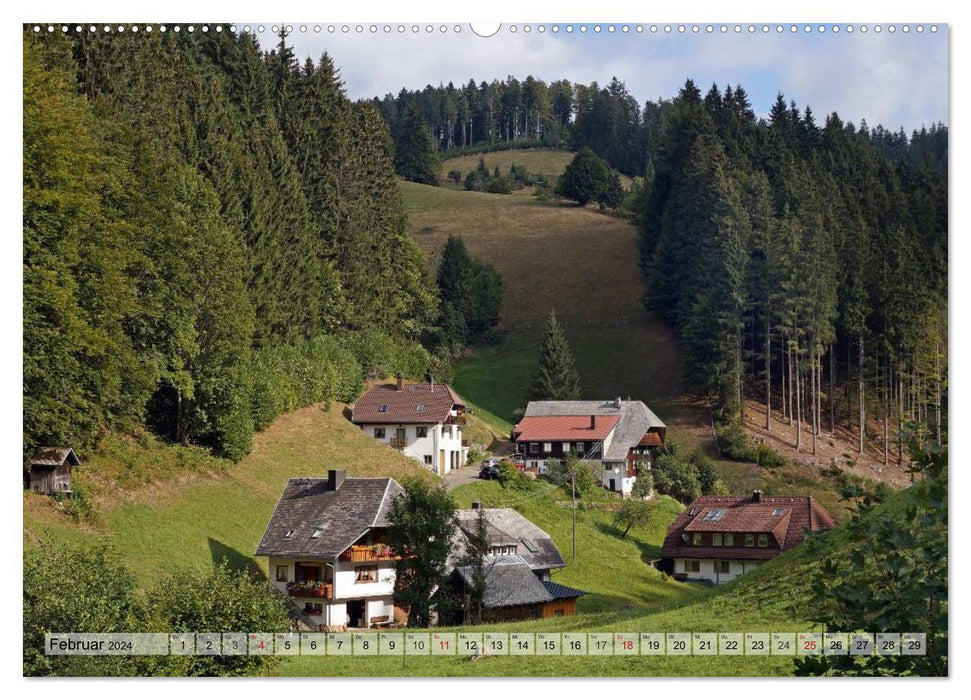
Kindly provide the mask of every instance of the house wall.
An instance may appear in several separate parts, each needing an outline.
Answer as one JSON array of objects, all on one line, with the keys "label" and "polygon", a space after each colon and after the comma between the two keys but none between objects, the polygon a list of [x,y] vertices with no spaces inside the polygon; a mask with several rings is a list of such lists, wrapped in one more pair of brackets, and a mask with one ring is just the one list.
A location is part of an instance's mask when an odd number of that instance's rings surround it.
[{"label": "house wall", "polygon": [[65,463],[57,467],[35,466],[30,467],[30,489],[36,493],[48,494],[56,492],[69,493],[71,489],[71,467]]},{"label": "house wall", "polygon": [[[729,560],[729,573],[715,573],[715,559],[700,559],[694,560],[677,557],[674,561],[674,574],[679,577],[683,576],[688,581],[708,581],[719,584],[728,582],[756,568],[760,562],[749,560]],[[700,561],[699,572],[688,572],[686,564],[687,561]]]},{"label": "house wall", "polygon": [[[395,573],[395,562],[379,562],[372,564],[357,563],[338,560],[334,580],[334,599],[358,599],[392,595],[394,591]],[[377,566],[377,582],[356,583],[355,566]]]},{"label": "house wall", "polygon": [[[627,495],[631,493],[637,476],[631,475],[626,461],[623,462],[610,462],[604,463],[604,469],[601,483],[604,488]],[[614,482],[614,488],[611,490],[611,478]]]},{"label": "house wall", "polygon": [[[337,560],[333,577],[334,587],[334,600],[306,597],[292,597],[291,599],[302,611],[306,603],[313,603],[322,605],[321,615],[304,613],[314,624],[325,626],[344,626],[348,624],[347,601],[352,600],[365,600],[365,616],[369,625],[372,618],[395,615],[393,596],[395,570],[393,562],[378,562],[378,581],[374,583],[356,583],[354,567],[363,565]],[[330,560],[313,560],[306,558],[295,559],[270,557],[268,561],[270,584],[285,594],[287,583],[295,580],[296,563],[320,563],[323,570],[324,564],[334,563]],[[278,565],[287,566],[287,581],[278,581],[276,577]]]},{"label": "house wall", "polygon": [[[460,425],[438,423],[434,425],[404,424],[361,424],[362,428],[367,435],[375,437],[375,428],[385,429],[385,438],[374,438],[390,446],[398,428],[405,429],[405,446],[402,453],[421,462],[428,469],[439,475],[443,475],[451,471],[453,462],[459,467],[464,466],[467,460],[468,448],[462,445],[462,429]],[[419,438],[417,432],[420,427],[427,428],[427,436]],[[426,456],[431,456],[433,462],[429,465],[425,462]],[[441,457],[444,450],[444,461]]]}]

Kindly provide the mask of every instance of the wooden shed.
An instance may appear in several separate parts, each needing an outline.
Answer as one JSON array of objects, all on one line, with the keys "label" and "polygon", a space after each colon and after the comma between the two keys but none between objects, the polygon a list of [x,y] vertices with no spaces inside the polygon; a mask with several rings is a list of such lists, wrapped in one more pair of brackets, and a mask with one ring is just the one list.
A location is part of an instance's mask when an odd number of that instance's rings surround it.
[{"label": "wooden shed", "polygon": [[44,447],[37,450],[28,462],[29,480],[29,488],[36,493],[45,494],[59,493],[70,494],[72,490],[71,483],[72,469],[80,464],[78,458],[71,447]]}]

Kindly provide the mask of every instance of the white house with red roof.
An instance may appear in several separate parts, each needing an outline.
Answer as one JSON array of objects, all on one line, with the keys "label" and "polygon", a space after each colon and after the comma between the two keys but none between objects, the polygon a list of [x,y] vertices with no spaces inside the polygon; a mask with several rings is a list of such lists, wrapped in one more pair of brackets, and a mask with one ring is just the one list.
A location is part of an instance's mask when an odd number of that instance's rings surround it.
[{"label": "white house with red roof", "polygon": [[548,460],[565,458],[573,451],[582,459],[599,463],[601,470],[599,479],[603,487],[626,495],[632,491],[639,470],[650,469],[653,453],[664,441],[666,426],[642,401],[616,399],[607,401],[534,401],[528,403],[524,416],[511,432],[517,454],[527,467],[543,473]]},{"label": "white house with red roof", "polygon": [[354,403],[351,421],[377,440],[419,461],[429,470],[441,476],[466,464],[468,456],[468,444],[463,440],[462,429],[466,422],[466,406],[460,396],[447,384],[438,384],[433,381],[419,384],[405,384],[400,374],[395,383],[375,385]]},{"label": "white house with red roof", "polygon": [[801,544],[808,533],[832,529],[836,524],[831,515],[811,496],[789,496],[767,497],[759,490],[749,496],[707,496],[694,500],[669,526],[662,549],[664,562],[677,580],[724,583]]}]

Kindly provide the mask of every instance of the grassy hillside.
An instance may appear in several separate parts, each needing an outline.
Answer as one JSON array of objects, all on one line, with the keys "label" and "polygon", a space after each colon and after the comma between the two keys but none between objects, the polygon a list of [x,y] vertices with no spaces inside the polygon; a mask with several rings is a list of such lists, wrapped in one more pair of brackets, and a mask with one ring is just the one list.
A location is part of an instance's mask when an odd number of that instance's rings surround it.
[{"label": "grassy hillside", "polygon": [[[557,177],[562,174],[576,153],[567,149],[536,148],[534,149],[513,149],[480,154],[471,154],[454,157],[443,161],[443,174],[453,170],[461,171],[463,178],[468,173],[477,169],[481,158],[491,173],[497,165],[503,174],[507,173],[513,164],[526,167],[531,174],[540,174]],[[631,180],[627,175],[621,175],[622,186],[626,189],[630,188]],[[449,182],[442,186],[456,187]],[[461,183],[457,187],[461,188]]]},{"label": "grassy hillside", "polygon": [[[79,526],[50,498],[24,492],[24,535],[27,546],[46,538],[107,537],[127,559],[127,563],[144,587],[154,582],[161,572],[192,566],[207,566],[226,557],[234,566],[265,569],[265,560],[259,561],[252,556],[288,477],[323,476],[328,469],[346,469],[352,476],[391,476],[399,480],[414,475],[431,477],[420,465],[386,446],[382,446],[346,420],[344,404],[334,403],[328,408],[317,404],[286,414],[256,436],[252,453],[236,465],[203,458],[195,453],[179,471],[158,474],[144,470],[121,481],[117,475],[138,470],[140,466],[175,462],[181,449],[152,442],[143,446],[127,440],[111,440],[103,453],[94,456],[75,473],[79,484],[91,493],[98,512],[98,522]],[[139,462],[130,468],[125,464],[137,453]],[[153,473],[151,482],[143,475]]]}]

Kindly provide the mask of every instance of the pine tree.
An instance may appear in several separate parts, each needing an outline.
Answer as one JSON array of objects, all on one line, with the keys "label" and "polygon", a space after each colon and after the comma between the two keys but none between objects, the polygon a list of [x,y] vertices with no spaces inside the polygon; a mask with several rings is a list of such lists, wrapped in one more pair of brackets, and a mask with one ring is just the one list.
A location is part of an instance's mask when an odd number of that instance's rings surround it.
[{"label": "pine tree", "polygon": [[570,348],[563,328],[556,316],[555,312],[551,312],[548,321],[547,330],[541,350],[538,369],[528,393],[527,400],[576,400],[580,398],[580,384],[573,354]]},{"label": "pine tree", "polygon": [[403,178],[417,183],[437,186],[440,180],[441,164],[433,141],[423,120],[417,111],[411,110],[407,114],[396,143],[395,171]]}]

